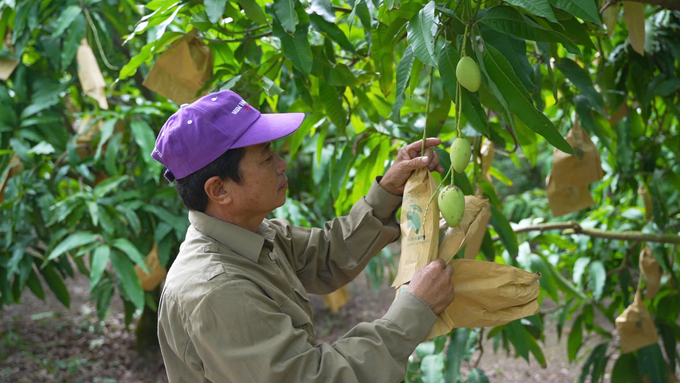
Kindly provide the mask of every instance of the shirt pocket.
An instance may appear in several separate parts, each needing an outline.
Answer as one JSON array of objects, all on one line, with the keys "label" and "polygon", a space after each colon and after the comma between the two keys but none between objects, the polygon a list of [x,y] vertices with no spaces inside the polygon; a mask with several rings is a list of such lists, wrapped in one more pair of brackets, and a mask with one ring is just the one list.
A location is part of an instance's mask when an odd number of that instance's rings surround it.
[{"label": "shirt pocket", "polygon": [[280,305],[282,312],[291,317],[292,325],[296,328],[302,328],[306,330],[306,325],[311,326],[312,322],[310,317],[305,310],[296,303],[287,297]]}]

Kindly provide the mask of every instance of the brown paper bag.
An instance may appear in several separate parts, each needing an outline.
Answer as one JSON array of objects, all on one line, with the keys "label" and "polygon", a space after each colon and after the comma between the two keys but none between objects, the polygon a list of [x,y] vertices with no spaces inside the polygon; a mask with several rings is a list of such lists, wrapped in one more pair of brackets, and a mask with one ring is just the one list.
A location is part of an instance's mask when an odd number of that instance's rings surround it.
[{"label": "brown paper bag", "polygon": [[653,215],[653,204],[648,192],[644,185],[641,184],[638,189],[638,194],[642,197],[645,208],[645,219],[649,221],[650,220],[652,219]]},{"label": "brown paper bag", "polygon": [[623,354],[635,351],[641,348],[657,343],[659,339],[653,320],[643,302],[640,291],[637,290],[634,301],[615,321],[616,327],[619,333],[621,345],[621,351]]},{"label": "brown paper bag", "polygon": [[0,204],[4,203],[4,192],[8,182],[10,178],[20,173],[24,169],[23,164],[18,155],[15,153],[8,166],[3,173],[3,178],[0,184]]},{"label": "brown paper bag", "polygon": [[106,84],[94,54],[91,48],[88,44],[87,39],[83,38],[77,51],[78,77],[84,93],[97,101],[101,109],[109,110],[108,103],[105,94],[105,90]]},{"label": "brown paper bag", "polygon": [[[11,76],[14,70],[15,70],[19,63],[17,60],[9,58],[0,58],[0,80],[5,81]],[[6,46],[11,54],[14,55],[14,49],[11,43],[11,30],[7,30],[3,44]]]},{"label": "brown paper bag", "polygon": [[473,196],[465,196],[465,211],[462,219],[459,225],[453,228],[449,228],[444,219],[440,219],[440,228],[445,227],[445,232],[439,244],[438,257],[447,262],[453,258],[463,246],[467,245],[465,252],[465,259],[474,259],[479,251],[488,222],[491,216],[488,200]]},{"label": "brown paper bag", "polygon": [[[103,128],[104,120],[101,119],[92,124],[93,116],[87,116],[83,117],[77,130],[76,146],[78,154],[81,159],[87,156],[95,154],[96,149],[91,144],[94,139],[99,136]],[[118,120],[115,125],[114,130],[114,134],[124,131],[124,126],[122,121]],[[105,152],[107,143],[102,146],[102,152]]]},{"label": "brown paper bag", "polygon": [[[426,339],[430,339],[450,332],[453,328],[474,327],[486,327],[504,325],[514,320],[533,315],[538,312],[539,306],[537,301],[540,291],[538,280],[541,276],[512,266],[503,264],[476,260],[456,259],[451,262],[455,270],[451,279],[455,286],[455,300],[439,317]],[[397,296],[406,287],[404,286],[398,290]]]},{"label": "brown paper bag", "polygon": [[325,306],[330,308],[333,313],[337,313],[341,307],[342,307],[349,301],[348,288],[349,285],[345,285],[337,290],[329,294],[323,296]]},{"label": "brown paper bag", "polygon": [[[410,281],[416,271],[433,261],[437,258],[439,243],[439,212],[436,196],[427,209],[427,205],[438,186],[428,168],[415,170],[405,185],[401,216],[401,253],[397,275],[392,285],[394,287],[398,287],[405,283]],[[427,210],[427,217],[423,216]]]},{"label": "brown paper bag", "polygon": [[492,178],[489,173],[489,171],[493,161],[495,150],[494,143],[490,140],[485,138],[480,149],[481,159],[480,159],[482,171],[482,179],[492,183]]},{"label": "brown paper bag", "polygon": [[576,117],[573,128],[570,130],[565,138],[580,158],[561,151],[555,148],[553,154],[553,166],[552,170],[553,178],[556,187],[560,189],[564,189],[568,187],[578,187],[591,184],[602,179],[603,175],[599,151],[593,143],[585,130],[581,127]]},{"label": "brown paper bag", "polygon": [[594,204],[588,185],[584,185],[576,187],[567,187],[561,188],[556,186],[553,175],[551,172],[546,179],[547,194],[550,208],[554,217],[558,217],[570,213],[582,210]]},{"label": "brown paper bag", "polygon": [[195,37],[195,33],[189,33],[172,44],[156,61],[143,83],[146,87],[178,104],[191,103],[207,93],[208,88],[200,95],[196,94],[213,75],[213,55],[209,47],[199,39]]},{"label": "brown paper bag", "polygon": [[647,286],[645,295],[645,299],[652,299],[659,291],[661,275],[661,269],[659,264],[654,257],[651,249],[649,246],[645,246],[645,248],[641,251],[639,259],[639,269],[647,282]]},{"label": "brown paper bag", "polygon": [[141,282],[144,291],[151,291],[158,286],[165,277],[167,273],[166,268],[160,265],[160,262],[158,256],[158,245],[155,243],[152,249],[145,259],[145,264],[150,274],[145,273],[138,265],[135,265],[135,270]]}]

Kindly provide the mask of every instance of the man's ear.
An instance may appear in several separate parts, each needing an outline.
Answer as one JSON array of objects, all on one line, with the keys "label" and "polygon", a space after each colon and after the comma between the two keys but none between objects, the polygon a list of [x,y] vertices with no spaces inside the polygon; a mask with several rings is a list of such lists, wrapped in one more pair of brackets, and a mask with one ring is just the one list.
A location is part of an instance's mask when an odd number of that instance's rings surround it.
[{"label": "man's ear", "polygon": [[208,197],[209,201],[212,201],[217,204],[222,205],[228,204],[232,202],[232,196],[228,191],[226,185],[227,181],[222,180],[219,176],[215,176],[210,178],[206,181],[204,185],[204,189]]}]

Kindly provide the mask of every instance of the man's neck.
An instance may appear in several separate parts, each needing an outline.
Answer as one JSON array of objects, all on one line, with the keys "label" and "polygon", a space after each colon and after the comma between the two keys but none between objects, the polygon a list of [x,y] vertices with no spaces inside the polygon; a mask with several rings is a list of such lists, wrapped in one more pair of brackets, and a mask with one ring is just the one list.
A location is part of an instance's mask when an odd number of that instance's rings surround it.
[{"label": "man's neck", "polygon": [[256,233],[260,225],[263,221],[266,216],[244,216],[231,214],[227,212],[217,209],[211,208],[210,206],[206,209],[205,214],[221,220],[235,225]]}]

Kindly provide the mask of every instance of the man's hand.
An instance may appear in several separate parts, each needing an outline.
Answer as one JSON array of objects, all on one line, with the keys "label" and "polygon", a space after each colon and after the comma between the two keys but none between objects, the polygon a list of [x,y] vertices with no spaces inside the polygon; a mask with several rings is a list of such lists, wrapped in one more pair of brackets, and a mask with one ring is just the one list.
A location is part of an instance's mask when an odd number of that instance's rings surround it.
[{"label": "man's hand", "polygon": [[451,280],[454,270],[453,266],[447,264],[441,259],[437,259],[415,273],[407,289],[407,290],[425,301],[437,316],[448,307],[455,298],[454,286]]},{"label": "man's hand", "polygon": [[422,146],[422,140],[419,140],[404,147],[400,150],[394,162],[380,181],[380,185],[383,189],[392,194],[401,196],[404,191],[405,185],[414,170],[427,167],[431,171],[436,171],[443,173],[444,169],[439,164],[439,157],[432,147],[441,144],[441,139],[437,138],[427,138],[425,142],[425,153],[421,156]]}]

